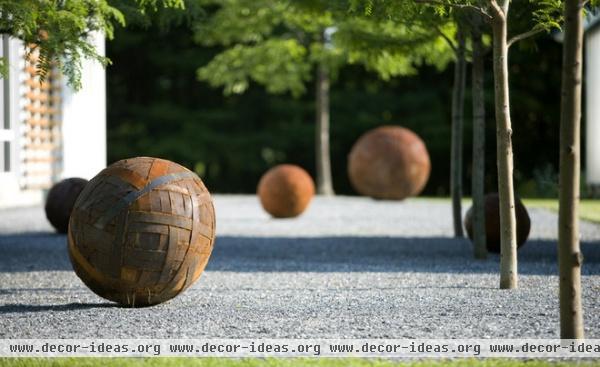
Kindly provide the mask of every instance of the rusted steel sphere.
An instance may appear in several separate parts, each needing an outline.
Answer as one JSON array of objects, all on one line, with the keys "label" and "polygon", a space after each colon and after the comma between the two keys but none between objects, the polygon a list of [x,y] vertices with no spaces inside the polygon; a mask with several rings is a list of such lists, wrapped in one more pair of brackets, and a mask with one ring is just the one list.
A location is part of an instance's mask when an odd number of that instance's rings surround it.
[{"label": "rusted steel sphere", "polygon": [[106,168],[90,181],[77,200],[71,216],[68,241],[69,254],[75,272],[90,289],[100,296],[125,306],[136,307],[158,304],[174,297],[189,287],[199,278],[207,263],[212,250],[215,234],[215,215],[211,196],[201,180],[196,174],[177,164],[166,160],[144,157],[118,161]]},{"label": "rusted steel sphere", "polygon": [[45,204],[45,213],[48,220],[57,231],[57,232],[66,234],[68,229],[69,218],[76,200],[80,193],[89,181],[82,178],[69,178],[61,181],[52,186],[52,187],[48,193]]},{"label": "rusted steel sphere", "polygon": [[307,172],[299,166],[288,164],[281,164],[270,169],[262,176],[258,185],[257,192],[263,207],[268,213],[277,218],[285,218],[298,216],[305,210],[315,193],[315,188],[313,180]]},{"label": "rusted steel sphere", "polygon": [[428,151],[423,141],[411,130],[397,126],[383,126],[369,131],[361,136],[351,149],[348,159],[348,174],[352,185],[357,192],[363,195],[378,199],[401,200],[407,197],[417,195],[422,191],[428,180],[431,166]]},{"label": "rusted steel sphere", "polygon": [[[485,217],[486,239],[486,246],[488,251],[494,253],[500,253],[501,246],[500,233],[500,216],[499,197],[498,193],[490,193],[485,196]],[[531,226],[530,218],[525,207],[519,198],[515,198],[515,207],[517,234],[517,248],[522,247],[525,243],[529,234]],[[472,207],[467,210],[464,220],[464,224],[469,238],[473,241],[473,234],[472,213],[473,209]]]}]

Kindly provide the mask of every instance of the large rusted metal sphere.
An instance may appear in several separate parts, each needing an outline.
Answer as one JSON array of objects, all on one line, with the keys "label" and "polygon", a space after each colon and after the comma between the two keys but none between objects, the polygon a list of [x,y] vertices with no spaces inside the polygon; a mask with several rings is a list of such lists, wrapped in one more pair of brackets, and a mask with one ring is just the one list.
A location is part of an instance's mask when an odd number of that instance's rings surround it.
[{"label": "large rusted metal sphere", "polygon": [[189,287],[199,278],[207,263],[212,250],[215,234],[215,216],[211,196],[198,176],[180,165],[166,160],[144,157],[118,161],[102,171],[89,182],[75,203],[69,226],[69,254],[75,272],[90,289],[100,296],[123,305],[133,307],[153,305],[171,299]]},{"label": "large rusted metal sphere", "polygon": [[[500,253],[501,244],[500,237],[500,216],[499,197],[498,193],[490,193],[485,196],[485,216],[486,238],[486,246],[488,251],[494,253]],[[525,243],[529,234],[531,226],[530,218],[525,207],[519,198],[515,198],[515,209],[517,232],[517,248],[522,247]],[[473,234],[472,213],[473,209],[472,207],[467,210],[464,220],[464,225],[470,239],[473,240]]]},{"label": "large rusted metal sphere", "polygon": [[428,152],[424,143],[415,133],[408,129],[397,126],[381,126],[362,135],[354,145],[348,157],[348,174],[352,185],[357,192],[363,195],[378,199],[401,200],[407,197],[417,195],[422,191],[428,180],[431,166]]},{"label": "large rusted metal sphere", "polygon": [[257,192],[263,207],[268,213],[277,218],[285,218],[298,216],[305,210],[315,193],[315,188],[313,180],[307,172],[299,166],[288,164],[282,164],[274,167],[267,171],[262,177],[259,182]]},{"label": "large rusted metal sphere", "polygon": [[89,181],[82,178],[69,178],[61,181],[52,186],[52,187],[48,193],[45,204],[45,213],[48,220],[57,231],[57,232],[66,234],[68,229],[69,218],[76,200],[80,193]]}]

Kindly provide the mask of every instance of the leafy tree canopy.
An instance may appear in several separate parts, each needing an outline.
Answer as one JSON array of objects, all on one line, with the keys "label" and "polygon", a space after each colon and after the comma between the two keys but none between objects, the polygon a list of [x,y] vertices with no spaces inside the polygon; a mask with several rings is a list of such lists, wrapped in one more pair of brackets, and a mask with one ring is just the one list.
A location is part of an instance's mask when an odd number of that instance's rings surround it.
[{"label": "leafy tree canopy", "polygon": [[198,70],[198,77],[216,87],[223,87],[225,94],[243,93],[252,81],[264,85],[269,92],[276,93],[291,92],[295,97],[305,92],[307,83],[312,77],[311,71],[314,65],[323,64],[334,77],[343,64],[362,64],[386,79],[395,76],[415,73],[417,65],[429,63],[442,67],[451,59],[450,48],[443,41],[438,34],[418,25],[409,25],[394,20],[382,21],[351,14],[337,2],[310,0],[299,1],[281,0],[203,0],[203,5],[210,9],[210,16],[196,24],[196,41],[205,46],[221,45],[227,47],[210,62]]},{"label": "leafy tree canopy", "polygon": [[[97,53],[88,36],[93,32],[100,31],[112,40],[115,25],[125,25],[125,15],[117,6],[136,11],[141,14],[163,7],[184,8],[184,0],[121,0],[116,2],[116,6],[107,0],[0,0],[0,33],[9,35],[20,39],[33,48],[39,50],[37,66],[40,75],[43,79],[55,64],[62,71],[67,78],[69,84],[76,89],[81,88],[81,63],[84,58],[94,59],[105,65],[111,63],[109,59]],[[5,76],[8,71],[7,59],[0,59],[1,76]]]},{"label": "leafy tree canopy", "polygon": [[[528,0],[524,1],[498,0],[415,0],[408,2],[399,2],[383,0],[349,0],[348,9],[353,12],[361,13],[381,19],[393,19],[404,16],[407,11],[418,12],[416,8],[425,7],[433,9],[436,14],[442,17],[451,15],[457,12],[477,12],[489,19],[493,13],[492,8],[497,7],[510,6],[517,16],[522,15],[515,26],[515,32],[532,31],[549,31],[553,29],[559,29],[563,23],[563,11],[565,0]],[[600,5],[600,0],[585,0],[588,8]]]}]

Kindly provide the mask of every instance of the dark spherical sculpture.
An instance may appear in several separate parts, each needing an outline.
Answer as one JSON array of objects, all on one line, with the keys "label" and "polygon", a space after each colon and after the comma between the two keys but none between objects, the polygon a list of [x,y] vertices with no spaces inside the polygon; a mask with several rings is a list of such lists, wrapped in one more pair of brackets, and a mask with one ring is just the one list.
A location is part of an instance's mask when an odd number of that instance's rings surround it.
[{"label": "dark spherical sculpture", "polygon": [[90,289],[100,296],[125,306],[136,307],[158,304],[174,297],[189,287],[199,278],[207,263],[212,250],[215,234],[215,216],[211,195],[196,174],[173,162],[155,158],[142,157],[118,161],[102,171],[90,181],[77,200],[71,216],[69,228],[69,254],[75,272]]},{"label": "dark spherical sculpture", "polygon": [[362,135],[354,145],[348,157],[348,174],[352,185],[358,193],[377,199],[400,200],[419,194],[426,184],[429,177],[431,165],[428,152],[424,143],[413,131],[397,126],[383,126],[372,130]]},{"label": "dark spherical sculpture", "polygon": [[[500,216],[499,197],[498,193],[490,193],[485,196],[485,210],[486,246],[488,251],[494,253],[500,253],[501,246],[500,235]],[[530,218],[525,207],[519,198],[515,198],[515,209],[517,233],[517,248],[522,247],[525,243],[529,234],[531,226]],[[472,207],[467,210],[464,220],[464,225],[470,239],[473,240]]]},{"label": "dark spherical sculpture", "polygon": [[286,218],[298,216],[305,210],[315,193],[315,188],[313,180],[307,172],[299,166],[288,164],[282,164],[274,167],[267,171],[262,177],[258,185],[257,192],[263,207],[268,213],[277,218]]},{"label": "dark spherical sculpture", "polygon": [[48,220],[57,231],[57,232],[67,234],[69,219],[74,205],[77,198],[88,182],[88,180],[81,178],[69,178],[61,181],[52,186],[47,196],[45,206],[45,213]]}]

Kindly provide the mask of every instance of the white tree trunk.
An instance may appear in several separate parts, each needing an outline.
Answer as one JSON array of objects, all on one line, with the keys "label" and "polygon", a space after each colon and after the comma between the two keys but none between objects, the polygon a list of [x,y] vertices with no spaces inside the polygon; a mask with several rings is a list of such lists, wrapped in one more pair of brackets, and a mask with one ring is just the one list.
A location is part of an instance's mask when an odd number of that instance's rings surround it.
[{"label": "white tree trunk", "polygon": [[492,8],[493,57],[495,90],[495,106],[497,142],[498,189],[500,205],[501,262],[500,277],[500,289],[506,289],[518,288],[516,229],[515,206],[513,182],[513,165],[512,132],[510,113],[509,88],[507,32],[508,0],[505,0],[501,7]]},{"label": "white tree trunk", "polygon": [[316,92],[316,132],[315,141],[317,193],[321,195],[334,195],[331,170],[329,136],[330,138],[329,95],[329,75],[326,65],[320,64],[317,71]]}]

